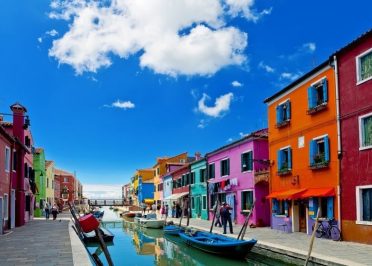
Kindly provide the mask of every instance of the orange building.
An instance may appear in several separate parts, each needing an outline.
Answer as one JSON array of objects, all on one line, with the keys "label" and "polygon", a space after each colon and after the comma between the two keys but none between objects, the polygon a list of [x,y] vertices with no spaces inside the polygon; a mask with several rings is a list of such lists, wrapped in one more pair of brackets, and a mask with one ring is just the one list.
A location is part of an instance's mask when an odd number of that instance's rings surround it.
[{"label": "orange building", "polygon": [[337,152],[338,141],[337,134],[336,107],[336,95],[333,65],[326,61],[280,91],[264,101],[268,106],[269,154],[271,160],[270,177],[270,194],[272,210],[272,228],[292,232],[303,232],[311,235],[318,208],[320,206],[320,217],[339,220],[339,199],[338,195],[339,187],[339,166]]},{"label": "orange building", "polygon": [[187,154],[187,152],[171,157],[165,157],[157,158],[156,164],[153,166],[154,172],[154,184],[155,188],[154,195],[154,199],[158,205],[160,204],[163,199],[163,182],[161,178],[167,171],[166,167],[167,163],[186,163],[188,159]]}]

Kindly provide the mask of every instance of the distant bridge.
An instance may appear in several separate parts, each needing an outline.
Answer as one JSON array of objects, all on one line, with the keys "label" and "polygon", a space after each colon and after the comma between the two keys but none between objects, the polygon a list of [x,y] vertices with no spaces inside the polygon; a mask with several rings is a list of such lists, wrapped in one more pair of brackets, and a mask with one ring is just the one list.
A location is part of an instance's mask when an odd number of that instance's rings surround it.
[{"label": "distant bridge", "polygon": [[88,202],[89,206],[122,206],[126,205],[126,201],[123,199],[89,199]]}]

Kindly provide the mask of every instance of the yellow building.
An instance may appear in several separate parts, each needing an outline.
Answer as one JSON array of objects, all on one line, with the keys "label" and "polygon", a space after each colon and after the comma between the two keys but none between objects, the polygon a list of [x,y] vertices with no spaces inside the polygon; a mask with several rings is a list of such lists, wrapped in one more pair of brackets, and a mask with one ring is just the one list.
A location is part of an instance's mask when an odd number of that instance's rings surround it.
[{"label": "yellow building", "polygon": [[54,185],[55,187],[54,180],[54,162],[52,161],[46,161],[45,165],[46,171],[46,199],[50,206],[52,206],[54,203]]},{"label": "yellow building", "polygon": [[165,172],[167,171],[166,167],[167,163],[186,163],[187,161],[187,152],[185,152],[178,155],[171,157],[163,157],[157,158],[157,162],[156,163],[153,167],[154,185],[154,199],[158,205],[162,203],[161,202],[163,198],[163,183],[162,176],[167,173]]}]

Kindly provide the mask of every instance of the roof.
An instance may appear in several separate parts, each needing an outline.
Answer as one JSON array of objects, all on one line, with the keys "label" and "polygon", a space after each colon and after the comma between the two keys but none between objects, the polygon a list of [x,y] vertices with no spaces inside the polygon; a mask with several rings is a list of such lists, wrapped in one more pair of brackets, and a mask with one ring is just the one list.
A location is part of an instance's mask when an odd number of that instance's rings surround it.
[{"label": "roof", "polygon": [[61,175],[74,176],[73,174],[63,170],[59,169],[55,169],[54,172],[55,175]]},{"label": "roof", "polygon": [[178,168],[172,171],[166,173],[161,177],[163,178],[167,176],[171,175],[180,171],[183,170],[189,166],[189,163],[186,163],[184,164]]},{"label": "roof", "polygon": [[332,54],[333,55],[331,56],[336,55],[350,48],[358,43],[363,39],[369,37],[371,34],[372,36],[372,28],[363,33],[346,45]]},{"label": "roof", "polygon": [[159,157],[156,159],[157,161],[155,165],[152,167],[154,168],[159,164],[162,162],[170,160],[183,154],[187,154],[187,152],[182,152],[184,153],[181,153],[177,155],[170,157],[166,156],[162,157]]},{"label": "roof", "polygon": [[46,160],[45,163],[46,168],[50,167],[54,162],[55,161],[52,161]]},{"label": "roof", "polygon": [[35,151],[36,154],[39,154],[43,152],[45,150],[42,148],[36,148]]},{"label": "roof", "polygon": [[327,60],[322,63],[305,74],[287,86],[273,95],[269,97],[264,100],[264,103],[268,103],[269,102],[288,91],[294,87],[295,86],[307,79],[328,65],[329,65],[329,60]]},{"label": "roof", "polygon": [[8,127],[12,127],[13,125],[13,123],[11,122],[6,121],[2,121],[0,122],[1,126]]},{"label": "roof", "polygon": [[230,143],[206,154],[206,157],[208,157],[216,153],[227,149],[232,147],[236,146],[242,142],[255,139],[267,139],[268,137],[268,130],[269,129],[265,128],[253,132],[247,135],[236,141]]},{"label": "roof", "polygon": [[0,134],[1,134],[5,137],[11,142],[15,142],[15,140],[11,135],[6,132],[6,131],[2,126],[1,124],[0,126]]},{"label": "roof", "polygon": [[15,103],[10,106],[11,109],[19,109],[25,111],[23,112],[27,112],[27,109],[22,105],[18,102]]}]

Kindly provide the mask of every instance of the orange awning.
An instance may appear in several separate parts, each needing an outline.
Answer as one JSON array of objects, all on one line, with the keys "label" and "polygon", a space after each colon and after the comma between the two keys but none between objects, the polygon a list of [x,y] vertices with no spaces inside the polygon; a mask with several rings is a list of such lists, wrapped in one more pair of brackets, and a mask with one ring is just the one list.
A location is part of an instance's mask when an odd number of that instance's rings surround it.
[{"label": "orange awning", "polygon": [[311,188],[313,189],[308,189],[303,193],[299,196],[302,198],[317,197],[324,197],[335,196],[335,189],[333,188]]},{"label": "orange awning", "polygon": [[300,198],[301,194],[307,189],[290,189],[290,190],[278,192],[273,192],[269,194],[266,198],[270,198],[283,199],[293,199]]}]

